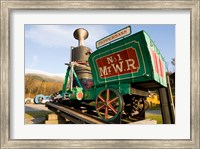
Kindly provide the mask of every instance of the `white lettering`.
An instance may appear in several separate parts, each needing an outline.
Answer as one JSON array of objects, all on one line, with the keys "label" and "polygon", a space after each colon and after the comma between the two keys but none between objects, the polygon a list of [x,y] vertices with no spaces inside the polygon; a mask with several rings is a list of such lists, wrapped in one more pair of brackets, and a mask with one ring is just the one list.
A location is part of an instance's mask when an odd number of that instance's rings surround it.
[{"label": "white lettering", "polygon": [[123,70],[123,65],[122,65],[124,61],[120,61],[122,62],[119,62],[120,66],[118,64],[114,65],[116,64],[111,64],[111,65],[113,68],[116,74],[117,73],[119,72],[117,71],[122,72]]},{"label": "white lettering", "polygon": [[131,68],[129,67],[133,67],[132,68],[133,69],[138,69],[134,66],[135,62],[133,59],[127,59],[129,60],[125,60],[127,65],[127,70],[130,70]]},{"label": "white lettering", "polygon": [[102,69],[102,67],[99,67],[100,75],[101,76],[109,75],[108,74],[107,69],[105,65]]},{"label": "white lettering", "polygon": [[122,60],[120,56],[120,54],[117,54],[118,58],[118,61]]},{"label": "white lettering", "polygon": [[109,64],[114,62],[112,55],[111,57],[106,58],[108,63]]},{"label": "white lettering", "polygon": [[107,68],[109,75],[111,72],[111,66],[108,66]]}]

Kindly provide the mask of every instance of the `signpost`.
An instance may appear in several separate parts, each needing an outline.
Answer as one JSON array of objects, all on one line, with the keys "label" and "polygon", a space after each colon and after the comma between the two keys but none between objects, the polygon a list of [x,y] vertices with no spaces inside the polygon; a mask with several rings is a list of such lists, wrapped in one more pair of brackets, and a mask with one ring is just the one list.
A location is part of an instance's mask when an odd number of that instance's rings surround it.
[{"label": "signpost", "polygon": [[131,27],[129,26],[126,27],[112,34],[101,39],[96,42],[96,47],[98,50],[101,46],[102,47],[107,44],[111,42],[126,36],[130,34],[131,34]]}]

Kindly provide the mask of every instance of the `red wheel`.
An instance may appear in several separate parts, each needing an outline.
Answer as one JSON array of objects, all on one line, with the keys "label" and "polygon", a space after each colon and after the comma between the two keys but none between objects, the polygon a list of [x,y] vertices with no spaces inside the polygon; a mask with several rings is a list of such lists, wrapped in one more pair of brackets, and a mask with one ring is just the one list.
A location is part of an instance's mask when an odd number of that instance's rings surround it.
[{"label": "red wheel", "polygon": [[123,106],[123,99],[122,97],[118,91],[114,89],[106,89],[99,93],[99,94],[96,100],[96,110],[99,116],[105,121],[111,121],[118,117],[121,114]]}]

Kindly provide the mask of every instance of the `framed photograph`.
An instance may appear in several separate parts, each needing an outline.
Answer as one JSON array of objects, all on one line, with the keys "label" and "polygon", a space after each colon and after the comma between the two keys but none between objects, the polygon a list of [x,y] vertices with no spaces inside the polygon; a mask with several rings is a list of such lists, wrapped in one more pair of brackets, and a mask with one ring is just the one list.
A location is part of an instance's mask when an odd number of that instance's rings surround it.
[{"label": "framed photograph", "polygon": [[[200,27],[199,1],[105,1],[95,1],[1,1],[1,100],[1,148],[71,148],[200,148],[199,127],[199,96],[200,92],[199,81],[199,67],[200,62],[199,53],[199,25]],[[160,34],[170,45],[172,40],[175,44],[167,46],[168,51],[160,50],[168,53],[172,52],[171,46],[175,48],[175,53],[176,65],[175,69],[176,75],[176,99],[175,124],[149,125],[139,124],[131,125],[116,124],[102,125],[104,124],[94,125],[79,124],[73,125],[64,124],[56,125],[25,125],[24,120],[25,77],[25,72],[29,68],[34,68],[35,64],[42,60],[45,61],[52,60],[51,65],[56,68],[61,63],[57,63],[58,59],[65,59],[66,53],[66,60],[70,58],[69,48],[74,45],[64,34],[66,29],[75,30],[75,28],[89,28],[91,32],[90,42],[85,43],[98,49],[107,38],[112,38],[108,36],[102,37],[104,29],[111,30],[111,28],[115,28],[122,32],[131,29],[134,33],[139,29],[145,29],[148,25],[155,28],[151,31],[156,34]],[[174,37],[169,39],[167,27],[172,27]],[[49,53],[50,49],[55,49],[55,54],[53,59]],[[56,36],[57,32],[62,37],[62,41]],[[61,68],[65,72],[64,63],[68,61],[62,61],[63,65]],[[30,42],[41,44],[40,48]],[[33,51],[26,52],[27,46]],[[108,74],[102,71],[103,76]],[[47,50],[42,52],[42,48]],[[59,53],[64,57],[59,57]],[[93,41],[94,45],[90,45]],[[114,34],[109,35],[114,37]],[[65,37],[67,41],[65,44]]]}]

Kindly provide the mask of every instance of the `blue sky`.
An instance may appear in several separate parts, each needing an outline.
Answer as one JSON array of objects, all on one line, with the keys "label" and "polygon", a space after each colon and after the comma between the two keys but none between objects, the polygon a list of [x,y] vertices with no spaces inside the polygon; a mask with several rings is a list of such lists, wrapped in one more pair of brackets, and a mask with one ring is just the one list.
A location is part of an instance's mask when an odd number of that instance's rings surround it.
[{"label": "blue sky", "polygon": [[[76,47],[78,45],[78,41],[73,37],[73,32],[78,28],[85,28],[89,33],[89,37],[85,41],[85,46],[91,48],[93,52],[96,50],[95,45],[96,41],[123,28],[131,24],[119,25],[30,25],[26,24],[25,27],[25,71],[41,71],[54,74],[64,74],[66,70],[66,66],[63,64],[70,61],[70,47],[72,46]],[[171,24],[162,24],[154,25],[156,24],[141,25],[135,24],[137,25],[131,25],[132,33],[133,34],[139,31],[143,30],[147,32],[155,43],[161,52],[164,57],[167,64],[168,71],[173,71],[176,69],[171,64],[171,59],[175,57],[175,25]]]}]

